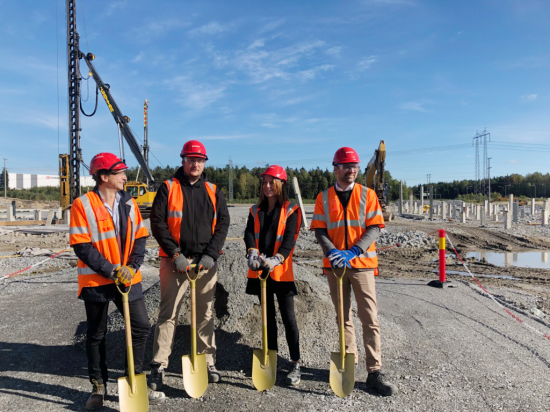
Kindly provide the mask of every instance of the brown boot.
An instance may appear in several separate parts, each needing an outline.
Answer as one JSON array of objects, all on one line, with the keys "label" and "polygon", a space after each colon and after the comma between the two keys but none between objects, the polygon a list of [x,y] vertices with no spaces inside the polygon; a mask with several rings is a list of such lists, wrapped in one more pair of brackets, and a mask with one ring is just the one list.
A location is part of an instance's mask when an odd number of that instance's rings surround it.
[{"label": "brown boot", "polygon": [[104,397],[106,393],[106,387],[103,383],[99,383],[95,380],[92,380],[93,387],[92,392],[89,397],[86,403],[86,411],[95,411],[100,409],[103,407]]}]

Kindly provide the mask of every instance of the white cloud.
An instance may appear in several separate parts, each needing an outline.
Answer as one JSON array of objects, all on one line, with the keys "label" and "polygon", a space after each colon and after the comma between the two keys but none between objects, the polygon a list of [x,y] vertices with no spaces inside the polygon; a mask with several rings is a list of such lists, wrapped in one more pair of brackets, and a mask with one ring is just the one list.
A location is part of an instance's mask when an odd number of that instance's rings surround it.
[{"label": "white cloud", "polygon": [[332,47],[326,50],[325,53],[328,55],[335,56],[339,56],[342,50],[342,47],[340,46],[334,46],[336,47]]},{"label": "white cloud", "polygon": [[520,96],[521,101],[525,102],[529,102],[534,101],[537,99],[537,94],[531,94],[529,95],[524,95]]},{"label": "white cloud", "polygon": [[321,65],[310,69],[298,72],[296,75],[298,78],[304,81],[314,79],[317,75],[319,73],[325,71],[331,70],[335,67],[332,65]]},{"label": "white cloud", "polygon": [[426,100],[421,100],[423,101],[413,102],[408,102],[404,103],[399,106],[400,109],[406,111],[414,111],[426,113],[430,113],[433,111],[426,108],[425,105],[433,102]]},{"label": "white cloud", "polygon": [[196,83],[185,77],[178,77],[164,82],[171,88],[177,88],[182,96],[179,100],[183,105],[194,110],[202,110],[224,97],[226,86],[214,86],[207,84],[202,84]]},{"label": "white cloud", "polygon": [[265,44],[263,39],[257,39],[246,49],[250,50],[255,49],[261,47],[263,47]]},{"label": "white cloud", "polygon": [[126,0],[122,0],[120,1],[111,1],[105,12],[106,17],[107,16],[111,15],[114,13],[118,10],[122,10],[126,7],[128,2]]},{"label": "white cloud", "polygon": [[372,64],[377,61],[377,56],[372,55],[368,57],[363,59],[358,63],[357,68],[359,71],[363,71],[369,69]]},{"label": "white cloud", "polygon": [[265,25],[260,31],[260,33],[263,33],[274,30],[275,29],[285,23],[285,20],[283,19],[278,19],[280,20],[273,21]]},{"label": "white cloud", "polygon": [[144,52],[139,52],[137,56],[131,61],[135,63],[136,63],[142,60],[145,55]]},{"label": "white cloud", "polygon": [[189,31],[190,36],[207,35],[213,35],[230,30],[228,26],[224,26],[215,21],[211,22],[198,28],[193,29]]},{"label": "white cloud", "polygon": [[508,163],[515,164],[519,164],[520,162],[518,160],[514,159],[510,159],[509,161],[508,159]]}]

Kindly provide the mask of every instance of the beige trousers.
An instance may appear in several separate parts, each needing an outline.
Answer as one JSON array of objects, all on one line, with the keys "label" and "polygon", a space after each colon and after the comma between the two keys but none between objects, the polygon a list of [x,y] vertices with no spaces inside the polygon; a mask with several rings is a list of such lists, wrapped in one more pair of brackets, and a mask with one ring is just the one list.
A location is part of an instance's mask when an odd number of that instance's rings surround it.
[{"label": "beige trousers", "polygon": [[[167,368],[169,356],[172,351],[177,320],[184,296],[189,284],[186,274],[176,272],[174,263],[168,258],[162,256],[160,266],[160,294],[159,315],[155,330],[152,363],[160,364],[163,368]],[[217,280],[216,264],[212,269],[200,276],[196,282],[197,344],[197,352],[206,354],[207,365],[215,365],[215,353],[216,349],[214,332],[213,301]]]},{"label": "beige trousers", "polygon": [[[360,270],[347,268],[344,275],[343,282],[344,326],[346,349],[346,353],[353,353],[357,361],[357,351],[355,331],[352,317],[351,290],[353,290],[357,304],[359,318],[361,322],[363,331],[363,341],[366,353],[366,365],[368,373],[381,369],[381,348],[380,329],[377,316],[377,307],[374,270]],[[338,300],[337,281],[331,269],[324,269],[328,280],[331,297],[337,313],[336,319],[338,323]],[[337,276],[341,276],[343,269],[333,269]]]}]

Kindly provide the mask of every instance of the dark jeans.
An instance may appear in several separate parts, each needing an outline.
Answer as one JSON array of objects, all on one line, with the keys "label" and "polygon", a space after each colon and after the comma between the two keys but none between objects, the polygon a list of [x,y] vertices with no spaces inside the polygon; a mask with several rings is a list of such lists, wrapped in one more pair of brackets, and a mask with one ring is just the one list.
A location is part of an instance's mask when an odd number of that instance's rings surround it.
[{"label": "dark jeans", "polygon": [[[289,348],[290,356],[293,361],[300,361],[299,335],[299,331],[297,326],[294,308],[294,296],[283,293],[274,294],[267,291],[267,301],[266,299],[267,313],[268,347],[271,350],[278,350],[277,335],[277,326],[275,308],[274,297],[276,294],[282,319],[285,329],[286,338]],[[261,304],[261,296],[260,301]]]},{"label": "dark jeans", "polygon": [[[85,306],[87,317],[87,330],[86,349],[88,360],[88,368],[90,380],[94,379],[100,383],[106,383],[108,379],[108,371],[106,363],[105,342],[105,337],[107,330],[107,320],[109,302],[85,302]],[[143,372],[143,364],[146,344],[150,328],[149,320],[143,296],[142,298],[129,303],[132,338],[132,343],[135,369],[135,373],[139,374]],[[120,313],[123,314],[122,297],[119,293],[114,302]]]}]

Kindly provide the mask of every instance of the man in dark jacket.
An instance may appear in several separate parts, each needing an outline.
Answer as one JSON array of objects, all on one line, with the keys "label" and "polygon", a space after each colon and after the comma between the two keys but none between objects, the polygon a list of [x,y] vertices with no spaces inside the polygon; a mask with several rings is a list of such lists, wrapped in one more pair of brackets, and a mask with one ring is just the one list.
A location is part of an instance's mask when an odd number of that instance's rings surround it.
[{"label": "man in dark jacket", "polygon": [[[90,171],[97,185],[94,189],[74,201],[71,210],[70,233],[70,243],[79,259],[77,265],[79,289],[78,296],[84,301],[87,319],[86,351],[88,359],[88,372],[93,388],[86,404],[86,410],[99,410],[103,405],[108,375],[106,362],[105,343],[109,302],[113,301],[121,313],[123,313],[121,294],[117,290],[116,282],[131,286],[129,294],[129,305],[135,373],[142,373],[146,341],[150,330],[150,325],[142,291],[140,267],[143,263],[146,240],[149,235],[144,225],[136,202],[123,190],[126,179],[125,171],[127,167],[116,155],[109,153],[100,153],[93,158],[90,164]],[[149,391],[150,403],[163,401],[165,394]]]},{"label": "man in dark jacket", "polygon": [[155,331],[153,357],[151,364],[152,371],[149,381],[150,388],[157,391],[162,388],[164,374],[172,348],[177,319],[184,295],[189,283],[185,274],[191,270],[191,265],[195,264],[197,269],[208,270],[196,280],[197,330],[197,353],[205,353],[208,367],[208,377],[210,382],[219,382],[221,376],[215,367],[215,353],[216,349],[214,333],[213,302],[217,280],[217,263],[228,231],[230,219],[224,195],[220,188],[208,181],[203,173],[207,157],[205,147],[200,142],[192,140],[184,144],[181,154],[183,166],[177,170],[174,177],[164,182],[155,197],[150,215],[151,229],[160,247],[160,293],[159,316]]}]

